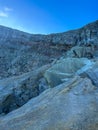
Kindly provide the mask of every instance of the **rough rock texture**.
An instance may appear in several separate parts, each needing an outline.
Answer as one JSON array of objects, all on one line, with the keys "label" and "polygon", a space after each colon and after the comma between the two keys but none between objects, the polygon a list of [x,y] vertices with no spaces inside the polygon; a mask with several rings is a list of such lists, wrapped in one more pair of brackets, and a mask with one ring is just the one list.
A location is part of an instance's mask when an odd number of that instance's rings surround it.
[{"label": "rough rock texture", "polygon": [[62,54],[66,52],[66,51],[68,47],[65,49],[65,51],[61,51],[63,50],[63,46],[56,47],[51,44],[41,43],[35,43],[31,45],[30,46],[27,42],[27,45],[21,44],[19,42],[16,48],[16,43],[12,43],[6,44],[4,42],[2,46],[0,43],[0,77],[1,79],[4,78],[18,75],[17,76],[30,71],[35,70],[40,67],[49,63],[50,63],[56,59],[60,58]]},{"label": "rough rock texture", "polygon": [[43,91],[48,88],[47,87],[46,85],[46,89],[44,86],[41,85],[39,88],[39,81],[43,76],[44,72],[48,69],[50,65],[45,65],[47,66],[44,66],[34,71],[29,72],[24,74],[23,75],[4,79],[2,80],[0,80],[0,113],[7,113],[15,109],[20,107],[26,103],[26,102],[32,98],[37,96]]},{"label": "rough rock texture", "polygon": [[93,84],[98,87],[98,59],[97,61],[93,66],[83,73],[85,76],[86,77],[90,78]]},{"label": "rough rock texture", "polygon": [[54,88],[51,88],[45,91],[39,96],[35,98],[30,100],[29,102],[22,107],[17,110],[14,111],[5,116],[0,118],[0,130],[27,130],[98,130],[98,88],[92,85],[91,81],[87,78],[81,79],[83,78],[75,77],[67,82],[60,85]]},{"label": "rough rock texture", "polygon": [[[98,130],[98,20],[94,22],[83,27],[79,29],[62,33],[53,34],[45,35],[35,34],[37,35],[31,34],[1,26],[0,27],[0,130]],[[84,57],[90,58],[88,59]]]},{"label": "rough rock texture", "polygon": [[54,87],[67,80],[70,78],[74,77],[75,75],[79,75],[88,69],[93,65],[93,62],[85,58],[80,58],[82,59],[76,58],[68,58],[60,60],[56,63],[50,68],[47,70],[46,71],[44,75],[44,76],[47,80],[48,84],[52,87]]},{"label": "rough rock texture", "polygon": [[94,46],[93,45],[91,46],[78,46],[72,47],[72,49],[67,52],[67,57],[78,57],[79,58],[84,57],[93,58],[96,54],[95,55],[96,52]]},{"label": "rough rock texture", "polygon": [[81,45],[94,44],[98,46],[98,20],[93,23],[91,23],[77,30],[71,31],[70,31],[63,33],[56,34],[50,35],[53,37],[52,40],[53,43],[69,44],[76,45]]},{"label": "rough rock texture", "polygon": [[92,23],[85,26],[80,29],[66,32],[65,33],[61,33],[46,35],[42,35],[38,34],[34,35],[35,34],[30,34],[16,30],[1,26],[0,27],[0,76],[1,80],[3,78],[10,77],[10,76],[23,74],[23,73],[31,71],[51,62],[59,58],[63,55],[65,55],[67,50],[73,46],[76,45],[85,45],[92,44],[95,46],[96,44],[96,49],[98,50],[97,46],[98,40],[98,21],[96,21]]},{"label": "rough rock texture", "polygon": [[75,45],[86,44],[92,43],[96,45],[98,42],[98,20],[85,26],[77,30],[70,31],[62,33],[51,34],[47,35],[42,35],[38,34],[34,35],[15,30],[9,29],[11,28],[6,28],[2,26],[0,26],[0,36],[1,42],[12,43],[10,42],[14,43],[14,41],[16,45],[21,42],[21,44],[28,44],[26,43],[31,44],[34,42],[40,42],[49,43],[58,44],[56,43],[61,44],[71,44]]}]

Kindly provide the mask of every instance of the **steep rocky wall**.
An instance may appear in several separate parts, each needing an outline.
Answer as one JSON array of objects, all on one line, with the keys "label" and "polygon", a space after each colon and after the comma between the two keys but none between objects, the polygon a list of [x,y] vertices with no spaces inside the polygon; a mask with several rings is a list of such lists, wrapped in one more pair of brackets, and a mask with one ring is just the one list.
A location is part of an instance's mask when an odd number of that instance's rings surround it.
[{"label": "steep rocky wall", "polygon": [[1,26],[0,27],[0,44],[4,42],[16,42],[16,43],[18,42],[26,44],[31,44],[35,42],[54,43],[52,44],[66,44],[77,45],[77,44],[79,45],[92,43],[94,44],[98,44],[98,20],[85,26],[79,29],[66,32],[62,33],[56,33],[47,35],[35,34],[31,34],[16,30]]},{"label": "steep rocky wall", "polygon": [[51,42],[55,44],[56,43],[61,44],[65,44],[80,45],[87,44],[91,43],[96,45],[97,44],[98,46],[98,21],[94,21],[96,22],[87,25],[79,29],[66,32],[62,33],[54,34],[52,34],[48,37],[52,37],[50,38],[51,40]]}]

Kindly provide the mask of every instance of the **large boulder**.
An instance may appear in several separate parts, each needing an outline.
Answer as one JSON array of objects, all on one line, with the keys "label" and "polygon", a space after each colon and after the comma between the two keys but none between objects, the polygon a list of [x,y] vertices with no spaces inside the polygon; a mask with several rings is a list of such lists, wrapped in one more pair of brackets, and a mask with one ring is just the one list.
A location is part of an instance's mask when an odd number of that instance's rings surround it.
[{"label": "large boulder", "polygon": [[93,64],[94,63],[86,58],[67,58],[65,59],[60,60],[45,72],[44,77],[45,77],[47,81],[50,86],[50,87],[54,87],[68,79],[73,77],[74,75],[78,75],[82,73],[91,67],[92,67]]},{"label": "large boulder", "polygon": [[40,95],[37,97],[30,100],[30,101],[20,108],[12,112],[7,115],[0,118],[0,130],[98,130],[98,88],[92,85],[91,81],[87,78],[82,78],[76,77],[54,88],[50,88],[45,91]]}]

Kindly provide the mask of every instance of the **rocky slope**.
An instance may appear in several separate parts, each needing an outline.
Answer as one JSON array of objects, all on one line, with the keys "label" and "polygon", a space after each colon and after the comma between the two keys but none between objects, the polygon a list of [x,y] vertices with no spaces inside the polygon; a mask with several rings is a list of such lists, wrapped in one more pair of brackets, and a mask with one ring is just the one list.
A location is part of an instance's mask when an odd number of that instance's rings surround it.
[{"label": "rocky slope", "polygon": [[72,79],[72,80],[62,84],[54,88],[46,90],[46,91],[36,98],[30,100],[29,102],[19,109],[14,111],[10,113],[4,117],[1,117],[0,122],[0,130],[5,130],[3,129],[10,130],[36,130],[98,130],[98,89],[97,89],[92,85],[91,81],[87,78],[82,79],[78,77],[76,77]]},{"label": "rocky slope", "polygon": [[36,34],[30,34],[16,30],[1,26],[0,27],[0,130],[62,130],[98,130],[98,79],[98,20],[79,29],[61,33],[45,35]]},{"label": "rocky slope", "polygon": [[92,23],[88,24],[85,26],[79,29],[66,32],[62,33],[51,34],[47,35],[39,35],[41,34],[37,35],[38,34],[34,35],[26,33],[16,30],[1,26],[0,27],[0,42],[4,42],[8,44],[8,43],[15,42],[15,45],[20,42],[22,44],[32,44],[34,42],[40,42],[49,43],[58,44],[56,43],[61,44],[68,44],[66,45],[70,44],[75,45],[83,44],[87,44],[91,43],[96,44],[98,41],[97,36],[98,38],[98,20]]},{"label": "rocky slope", "polygon": [[[98,21],[94,21],[96,22],[87,25],[77,30],[69,31],[64,33],[60,33],[47,35],[38,35],[30,34],[16,30],[1,26],[0,27],[0,76],[1,80],[3,78],[10,77],[10,76],[23,74],[24,72],[28,72],[48,63],[50,63],[56,59],[60,58],[62,55],[65,56],[67,50],[73,46],[76,45],[84,45],[88,46],[90,44],[95,46],[95,50],[97,48],[98,38]],[[85,53],[84,58],[86,55]]]}]

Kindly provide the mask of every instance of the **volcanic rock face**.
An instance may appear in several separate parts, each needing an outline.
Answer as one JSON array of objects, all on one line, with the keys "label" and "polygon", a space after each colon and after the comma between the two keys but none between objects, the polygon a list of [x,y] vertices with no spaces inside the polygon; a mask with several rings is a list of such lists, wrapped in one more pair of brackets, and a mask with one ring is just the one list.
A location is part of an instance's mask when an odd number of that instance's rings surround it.
[{"label": "volcanic rock face", "polygon": [[[98,50],[97,46],[98,40],[98,21],[93,22],[95,23],[88,24],[88,25],[77,30],[65,32],[66,33],[61,33],[46,35],[37,35],[25,33],[17,30],[15,30],[1,26],[0,27],[0,79],[15,75],[19,75],[32,70],[36,69],[41,66],[51,62],[52,61],[59,58],[63,55],[65,55],[66,51],[70,48],[75,45],[84,45],[88,46],[88,44],[93,45],[94,47],[94,49],[89,49],[91,53],[90,55],[91,57],[94,51],[94,50]],[[80,57],[88,57],[88,55],[84,53],[86,53],[88,49],[89,48],[85,49],[83,49],[78,52],[76,51],[77,56]],[[97,53],[94,55],[98,55],[98,52],[96,51]],[[83,53],[83,54],[80,53],[84,52]]]},{"label": "volcanic rock face", "polygon": [[15,44],[16,45],[19,43],[23,44],[27,44],[28,41],[28,44],[32,44],[34,42],[40,42],[49,43],[58,44],[56,43],[61,44],[71,44],[75,45],[86,44],[92,43],[96,45],[98,42],[98,20],[85,26],[77,30],[70,31],[62,33],[51,34],[47,35],[33,34],[34,35],[26,33],[16,30],[15,30],[1,26],[0,27],[0,42],[4,43],[4,42],[8,44],[8,43],[12,43],[15,42],[14,48],[15,46],[16,48]]},{"label": "volcanic rock face", "polygon": [[70,31],[62,33],[52,34],[46,35],[34,34],[30,34],[16,30],[1,26],[0,27],[0,130],[63,130],[98,130],[98,21],[87,25],[77,30]]}]

